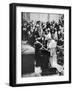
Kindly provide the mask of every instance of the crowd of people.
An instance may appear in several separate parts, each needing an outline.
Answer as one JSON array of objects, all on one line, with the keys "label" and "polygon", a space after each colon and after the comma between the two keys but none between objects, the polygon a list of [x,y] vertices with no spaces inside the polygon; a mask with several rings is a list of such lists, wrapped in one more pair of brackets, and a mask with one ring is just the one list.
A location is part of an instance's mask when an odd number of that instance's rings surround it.
[{"label": "crowd of people", "polygon": [[53,21],[49,22],[50,21],[45,22],[37,21],[34,22],[33,20],[31,21],[23,20],[22,25],[22,41],[26,41],[27,43],[28,44],[35,48],[35,55],[36,67],[40,66],[42,69],[43,70],[48,68],[49,67],[53,67],[57,68],[58,71],[62,74],[63,74],[64,66],[63,68],[64,62],[64,16],[62,16],[58,22]]}]

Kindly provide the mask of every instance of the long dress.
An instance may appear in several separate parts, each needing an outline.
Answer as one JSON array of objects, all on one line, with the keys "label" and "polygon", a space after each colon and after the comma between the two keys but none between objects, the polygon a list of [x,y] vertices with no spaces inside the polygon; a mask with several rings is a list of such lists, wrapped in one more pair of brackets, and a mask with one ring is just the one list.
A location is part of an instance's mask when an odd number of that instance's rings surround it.
[{"label": "long dress", "polygon": [[51,57],[50,55],[50,61],[51,67],[53,67],[57,68],[57,69],[59,72],[63,71],[63,67],[61,65],[57,64],[57,57],[56,50],[57,42],[55,40],[51,40],[50,43],[47,44],[48,48],[50,48],[50,53]]},{"label": "long dress", "polygon": [[54,65],[54,63],[57,63],[56,54],[56,46],[57,44],[55,40],[51,40],[50,43],[47,43],[47,47],[50,48],[50,61],[52,68]]}]

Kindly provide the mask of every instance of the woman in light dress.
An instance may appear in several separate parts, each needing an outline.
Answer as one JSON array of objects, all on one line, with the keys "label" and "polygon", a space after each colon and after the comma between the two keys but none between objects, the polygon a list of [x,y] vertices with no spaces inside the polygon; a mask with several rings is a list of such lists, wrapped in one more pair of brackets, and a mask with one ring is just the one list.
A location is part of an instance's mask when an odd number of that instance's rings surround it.
[{"label": "woman in light dress", "polygon": [[57,42],[54,40],[50,38],[49,39],[47,43],[47,48],[50,49],[50,61],[51,67],[53,67],[57,68],[58,71],[61,72],[63,71],[63,67],[61,65],[57,64],[57,56],[56,52]]}]

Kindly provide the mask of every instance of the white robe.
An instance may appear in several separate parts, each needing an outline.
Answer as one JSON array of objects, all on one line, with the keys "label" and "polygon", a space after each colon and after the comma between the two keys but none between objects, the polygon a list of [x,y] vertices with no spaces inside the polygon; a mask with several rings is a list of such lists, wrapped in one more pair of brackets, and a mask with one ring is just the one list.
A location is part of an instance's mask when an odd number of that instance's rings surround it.
[{"label": "white robe", "polygon": [[47,44],[48,48],[50,48],[50,52],[51,56],[50,59],[51,67],[53,67],[57,68],[58,71],[61,72],[63,71],[63,67],[61,65],[57,64],[57,59],[56,50],[57,42],[55,40],[51,40],[51,42]]}]

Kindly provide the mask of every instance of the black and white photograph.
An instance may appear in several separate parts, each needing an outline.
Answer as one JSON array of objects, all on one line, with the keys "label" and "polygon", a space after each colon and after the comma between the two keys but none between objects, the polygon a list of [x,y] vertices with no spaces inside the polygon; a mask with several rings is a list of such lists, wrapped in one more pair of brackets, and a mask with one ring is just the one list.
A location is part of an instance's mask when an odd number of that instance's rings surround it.
[{"label": "black and white photograph", "polygon": [[32,77],[43,76],[47,76],[51,75],[49,76],[57,75],[61,76],[64,75],[64,14],[45,13],[44,15],[44,13],[26,12],[21,12],[21,18],[22,24],[21,28],[22,34],[21,32],[22,36],[21,34],[22,39],[21,44],[22,66],[21,64],[22,68],[22,77]]},{"label": "black and white photograph", "polygon": [[71,7],[65,6],[44,5],[30,4],[20,4],[12,3],[14,4],[10,4],[10,86],[24,86],[39,85],[58,84],[71,83]]}]

